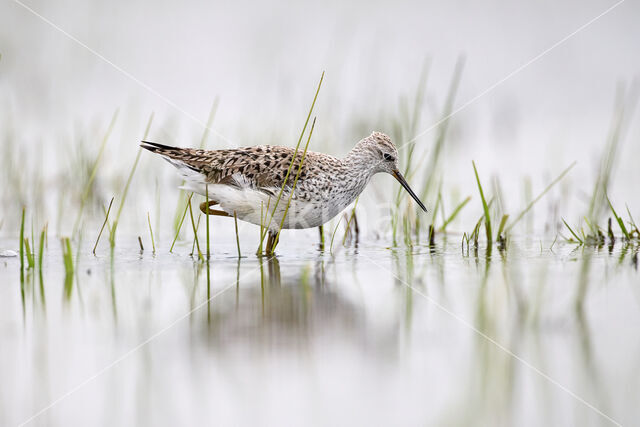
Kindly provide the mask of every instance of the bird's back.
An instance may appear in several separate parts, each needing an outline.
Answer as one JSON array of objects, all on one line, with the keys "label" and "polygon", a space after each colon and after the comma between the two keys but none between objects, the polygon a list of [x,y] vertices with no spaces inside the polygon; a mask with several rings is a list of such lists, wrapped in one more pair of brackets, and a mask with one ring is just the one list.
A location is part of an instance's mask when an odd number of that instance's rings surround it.
[{"label": "bird's back", "polygon": [[[162,156],[181,170],[187,179],[195,179],[198,174],[197,180],[207,184],[222,184],[233,185],[236,178],[241,177],[244,184],[260,189],[268,189],[282,187],[293,157],[295,150],[288,147],[265,145],[232,149],[210,150],[171,147],[155,143],[144,142],[142,146],[147,149]],[[291,185],[302,160],[303,152],[299,150],[290,173],[287,183]],[[307,179],[308,159],[307,157],[300,172],[300,180]]]},{"label": "bird's back", "polygon": [[[341,159],[323,153],[298,151],[292,166],[291,165],[295,150],[289,147],[266,145],[230,149],[210,150],[174,147],[143,141],[142,147],[160,155],[179,169],[186,181],[200,185],[223,184],[223,185],[249,187],[272,194],[282,188],[286,178],[285,190],[289,190],[297,177],[295,196],[299,199],[315,199],[320,201],[322,197],[328,197],[332,184],[341,182],[338,178],[345,167]],[[286,179],[288,171],[290,176]]]}]

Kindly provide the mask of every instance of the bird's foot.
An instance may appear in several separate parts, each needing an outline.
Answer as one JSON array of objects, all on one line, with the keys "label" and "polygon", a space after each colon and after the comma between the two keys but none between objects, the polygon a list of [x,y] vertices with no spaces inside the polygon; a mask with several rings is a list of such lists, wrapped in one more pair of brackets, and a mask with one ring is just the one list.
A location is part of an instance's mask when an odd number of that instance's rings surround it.
[{"label": "bird's foot", "polygon": [[211,209],[211,206],[217,205],[218,203],[219,202],[213,200],[209,200],[207,204],[207,202],[202,202],[199,207],[201,211],[205,214],[211,215],[228,217],[233,215],[230,215],[224,211],[220,210]]}]

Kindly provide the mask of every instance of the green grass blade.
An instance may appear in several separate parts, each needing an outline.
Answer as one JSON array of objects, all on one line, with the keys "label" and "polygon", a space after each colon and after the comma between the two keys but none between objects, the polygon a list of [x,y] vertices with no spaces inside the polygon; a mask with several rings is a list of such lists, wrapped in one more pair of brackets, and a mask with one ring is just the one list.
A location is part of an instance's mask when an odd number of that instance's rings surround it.
[{"label": "green grass blade", "polygon": [[629,232],[627,230],[622,219],[619,217],[614,208],[608,196],[609,195],[605,195],[606,199],[611,210],[623,234],[628,241],[630,238]]},{"label": "green grass blade", "polygon": [[462,209],[468,204],[471,199],[471,196],[469,196],[461,202],[454,210],[451,214],[445,221],[439,230],[440,232],[444,232],[445,231],[447,226],[454,220]]},{"label": "green grass blade", "polygon": [[584,244],[583,240],[579,237],[564,219],[563,217],[562,220],[563,222],[570,232],[574,237],[581,245]]},{"label": "green grass blade", "polygon": [[487,242],[489,246],[492,242],[492,238],[491,221],[489,209],[487,202],[486,202],[482,186],[479,177],[476,166],[474,161],[472,161],[474,171],[483,207],[485,220],[485,225]]},{"label": "green grass blade", "polygon": [[28,269],[33,269],[35,266],[34,254],[31,250],[31,246],[28,237],[24,239],[26,257],[27,259]]},{"label": "green grass blade", "polygon": [[504,215],[503,215],[500,222],[499,227],[497,234],[497,239],[500,239],[505,228],[505,226],[510,215],[506,214]]},{"label": "green grass blade", "polygon": [[63,262],[65,269],[65,274],[68,275],[73,274],[74,270],[73,261],[73,255],[70,240],[70,238],[66,237],[61,240],[62,245],[63,255]]},{"label": "green grass blade", "polygon": [[152,253],[155,254],[156,250],[155,245],[154,236],[151,224],[149,211],[147,214],[148,220],[148,226],[149,228],[152,245]]},{"label": "green grass blade", "polygon": [[43,257],[44,248],[45,236],[47,226],[45,225],[42,230],[40,237],[39,243],[38,258],[38,267],[40,271],[42,271]]}]

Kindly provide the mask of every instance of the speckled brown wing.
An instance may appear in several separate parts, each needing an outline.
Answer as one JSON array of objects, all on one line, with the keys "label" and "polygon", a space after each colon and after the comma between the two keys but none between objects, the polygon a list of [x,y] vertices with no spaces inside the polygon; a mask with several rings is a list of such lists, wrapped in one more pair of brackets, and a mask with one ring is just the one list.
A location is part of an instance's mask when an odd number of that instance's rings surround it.
[{"label": "speckled brown wing", "polygon": [[[173,147],[145,141],[140,145],[146,149],[160,155],[179,168],[187,168],[191,171],[201,174],[207,184],[224,184],[234,186],[249,186],[271,193],[274,188],[281,188],[284,181],[294,153],[294,149],[288,147],[274,146],[258,146],[233,149],[207,150]],[[291,185],[297,172],[302,159],[302,152],[299,150],[287,183]],[[300,174],[300,179],[304,179],[307,167],[305,163]]]}]

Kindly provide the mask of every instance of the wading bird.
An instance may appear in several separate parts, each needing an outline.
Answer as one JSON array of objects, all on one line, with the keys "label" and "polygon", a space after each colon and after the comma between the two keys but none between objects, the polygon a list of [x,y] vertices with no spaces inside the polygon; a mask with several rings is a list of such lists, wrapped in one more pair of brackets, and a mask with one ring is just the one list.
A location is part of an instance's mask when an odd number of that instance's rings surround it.
[{"label": "wading bird", "polygon": [[[409,186],[398,168],[398,151],[388,135],[378,132],[374,133],[359,141],[346,157],[338,158],[324,153],[306,152],[287,147],[266,145],[232,149],[208,150],[172,147],[142,140],[142,147],[161,156],[176,167],[186,181],[183,188],[209,198],[199,206],[202,212],[212,215],[236,217],[241,220],[266,227],[269,233],[266,248],[267,255],[272,253],[280,229],[299,229],[321,226],[341,212],[358,197],[375,174],[384,172],[393,175],[426,213],[426,208]],[[212,209],[216,204],[221,209]]]}]

